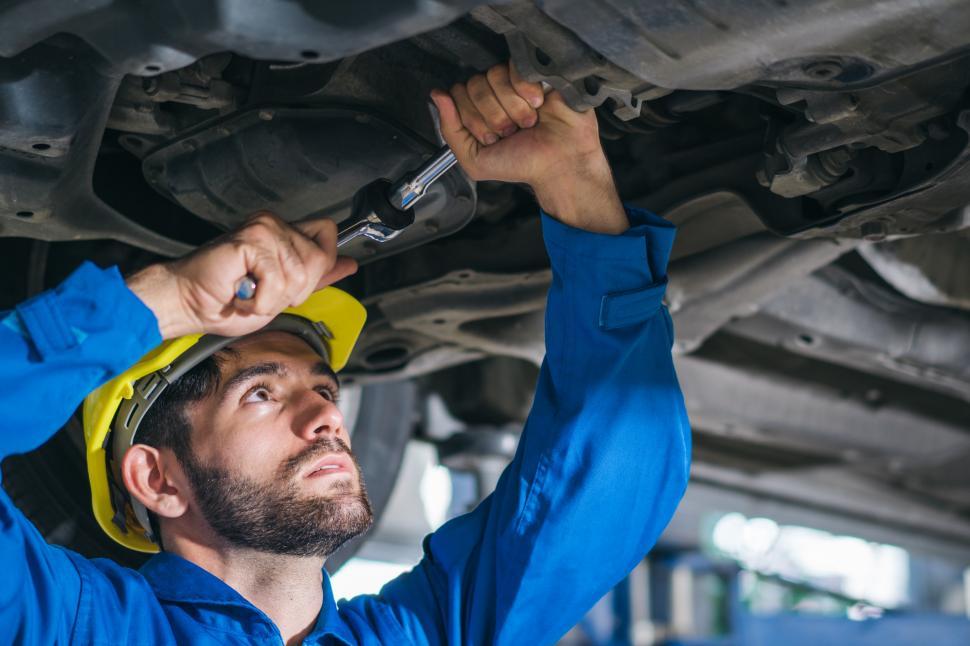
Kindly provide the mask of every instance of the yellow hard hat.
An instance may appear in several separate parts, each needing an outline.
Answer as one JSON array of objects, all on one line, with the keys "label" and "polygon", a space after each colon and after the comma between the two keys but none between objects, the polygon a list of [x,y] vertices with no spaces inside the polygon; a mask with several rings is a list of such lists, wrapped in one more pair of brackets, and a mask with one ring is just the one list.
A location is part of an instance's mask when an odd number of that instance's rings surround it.
[{"label": "yellow hard hat", "polygon": [[[86,455],[94,515],[102,529],[121,545],[141,552],[154,553],[159,551],[149,525],[147,510],[127,493],[120,475],[120,464],[125,452],[134,442],[135,433],[145,413],[167,386],[211,355],[239,338],[196,334],[181,337],[164,342],[123,373],[92,392],[83,403],[83,424],[86,447]],[[341,370],[346,364],[365,322],[366,310],[359,301],[337,288],[329,287],[313,294],[300,306],[287,309],[260,331],[281,330],[301,336],[327,361],[335,372]]]}]

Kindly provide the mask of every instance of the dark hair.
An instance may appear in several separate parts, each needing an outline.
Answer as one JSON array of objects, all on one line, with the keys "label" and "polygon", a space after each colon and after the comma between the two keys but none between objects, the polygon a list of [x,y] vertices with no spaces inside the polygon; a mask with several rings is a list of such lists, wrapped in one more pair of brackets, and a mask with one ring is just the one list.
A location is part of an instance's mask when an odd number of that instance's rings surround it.
[{"label": "dark hair", "polygon": [[[225,354],[235,354],[231,348],[225,348],[207,358],[166,388],[153,405],[146,413],[138,428],[134,443],[149,445],[157,449],[166,448],[172,450],[179,462],[185,464],[193,460],[191,434],[192,428],[187,413],[187,408],[215,393],[219,386],[221,377],[220,367]],[[151,529],[157,542],[161,545],[160,529],[156,515],[148,510]]]}]

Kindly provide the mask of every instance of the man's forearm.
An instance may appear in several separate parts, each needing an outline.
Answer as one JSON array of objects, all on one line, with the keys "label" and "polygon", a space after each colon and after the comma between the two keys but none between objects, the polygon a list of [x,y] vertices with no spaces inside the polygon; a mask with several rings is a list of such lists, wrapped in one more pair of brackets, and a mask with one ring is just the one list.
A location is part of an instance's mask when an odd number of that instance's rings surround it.
[{"label": "man's forearm", "polygon": [[587,231],[610,234],[618,234],[627,230],[630,224],[616,189],[610,168],[604,155],[600,151],[584,158],[569,160],[570,171],[563,173],[558,173],[545,180],[538,180],[532,187],[541,208],[548,214],[567,225]]},{"label": "man's forearm", "polygon": [[199,325],[192,327],[192,320],[185,315],[179,295],[177,280],[166,263],[158,263],[145,268],[125,279],[127,286],[156,316],[160,333],[163,339],[169,339],[197,331]]}]

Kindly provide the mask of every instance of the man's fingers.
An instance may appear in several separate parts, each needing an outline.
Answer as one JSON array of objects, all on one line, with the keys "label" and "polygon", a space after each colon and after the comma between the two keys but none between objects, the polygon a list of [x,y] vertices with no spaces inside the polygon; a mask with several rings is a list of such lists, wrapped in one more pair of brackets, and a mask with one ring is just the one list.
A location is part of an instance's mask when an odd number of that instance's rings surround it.
[{"label": "man's fingers", "polygon": [[316,286],[314,291],[322,289],[340,280],[357,272],[358,264],[356,260],[352,258],[344,256],[339,256],[332,269],[321,277]]},{"label": "man's fingers", "polygon": [[457,84],[451,88],[451,95],[455,102],[462,123],[480,144],[489,145],[498,141],[499,137],[498,133],[491,130],[469,95],[467,88],[464,84]]},{"label": "man's fingers", "polygon": [[325,252],[332,252],[335,256],[336,252],[336,243],[338,231],[336,223],[329,218],[316,217],[304,220],[293,222],[292,227],[314,242],[319,248]]},{"label": "man's fingers", "polygon": [[432,91],[431,97],[439,113],[440,129],[441,134],[445,141],[458,158],[460,162],[464,162],[477,152],[478,142],[462,123],[457,107],[453,99],[447,92],[437,89]]},{"label": "man's fingers", "polygon": [[310,239],[305,242],[312,247],[305,250],[305,259],[310,272],[311,280],[294,298],[290,305],[298,305],[307,299],[310,294],[356,272],[358,263],[351,258],[338,256],[336,247],[337,227],[333,220],[318,218],[294,223],[295,227]]},{"label": "man's fingers", "polygon": [[287,294],[287,279],[279,263],[278,256],[268,250],[260,248],[250,248],[245,251],[247,272],[256,280],[257,288],[252,299],[244,300],[237,299],[233,302],[237,310],[243,313],[265,316],[275,315],[285,307],[288,301]]},{"label": "man's fingers", "polygon": [[[183,326],[187,330],[235,336],[257,330],[288,306],[301,304],[316,289],[326,286],[355,272],[358,264],[350,258],[338,258],[336,248],[336,225],[331,221],[320,219],[291,224],[268,212],[262,212],[251,217],[244,226],[170,265],[178,293],[179,306],[188,322]],[[252,298],[245,299],[234,296],[236,287],[244,277],[251,277],[257,284]]]},{"label": "man's fingers", "polygon": [[535,125],[538,117],[535,108],[524,98],[517,93],[511,82],[508,65],[496,65],[489,69],[486,76],[493,92],[505,113],[512,119],[519,128],[529,128]]},{"label": "man's fingers", "polygon": [[335,223],[330,219],[318,218],[290,224],[269,213],[262,213],[255,216],[240,232],[239,243],[247,271],[258,283],[253,299],[237,300],[237,309],[241,312],[271,317],[287,306],[303,302],[316,287],[321,277],[333,269],[337,258],[336,242],[337,232]]},{"label": "man's fingers", "polygon": [[438,112],[441,134],[446,140],[460,136],[470,135],[461,122],[459,114],[453,98],[445,91],[438,89],[431,90],[430,96]]},{"label": "man's fingers", "polygon": [[596,114],[591,110],[587,110],[583,112],[576,111],[567,104],[560,92],[556,90],[552,90],[546,96],[543,112],[563,121],[570,124],[577,124],[583,121],[591,118],[596,119],[590,113]]},{"label": "man's fingers", "polygon": [[545,95],[541,83],[535,83],[527,81],[521,77],[514,65],[509,61],[509,79],[512,86],[518,95],[528,102],[534,108],[539,108],[545,103]]},{"label": "man's fingers", "polygon": [[482,116],[490,131],[504,137],[510,136],[516,132],[518,128],[516,123],[507,112],[497,97],[487,77],[483,75],[476,75],[469,79],[466,85],[468,94],[475,107]]}]

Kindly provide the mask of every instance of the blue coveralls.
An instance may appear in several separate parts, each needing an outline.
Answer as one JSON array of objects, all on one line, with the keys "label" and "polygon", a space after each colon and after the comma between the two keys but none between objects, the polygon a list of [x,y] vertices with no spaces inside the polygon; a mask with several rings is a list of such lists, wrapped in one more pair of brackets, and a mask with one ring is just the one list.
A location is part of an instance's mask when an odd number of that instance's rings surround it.
[{"label": "blue coveralls", "polygon": [[[674,227],[651,213],[628,208],[632,228],[618,236],[578,231],[543,214],[543,231],[553,271],[546,315],[546,351],[533,406],[515,456],[492,494],[476,510],[447,523],[425,539],[423,560],[411,571],[388,583],[381,592],[336,603],[324,573],[324,601],[316,624],[304,644],[546,644],[554,642],[644,557],[672,516],[687,484],[690,448],[688,421],[671,359],[672,330],[669,316],[661,303]],[[136,572],[104,559],[89,560],[61,547],[48,545],[4,493],[0,492],[0,644],[281,644],[280,633],[269,618],[221,580],[178,556],[162,553]],[[61,285],[0,316],[0,457],[35,449],[61,427],[89,391],[126,368],[161,341],[154,316],[126,287],[118,271],[85,264]]]}]

